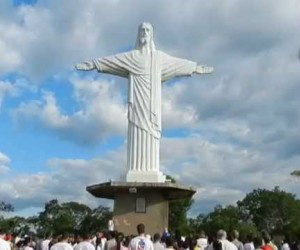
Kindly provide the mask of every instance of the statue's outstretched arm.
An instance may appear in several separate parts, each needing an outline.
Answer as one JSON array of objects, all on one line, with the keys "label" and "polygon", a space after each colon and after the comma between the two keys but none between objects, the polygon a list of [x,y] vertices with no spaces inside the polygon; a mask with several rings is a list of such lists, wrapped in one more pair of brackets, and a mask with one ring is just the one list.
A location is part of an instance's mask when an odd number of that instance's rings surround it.
[{"label": "statue's outstretched arm", "polygon": [[87,71],[96,69],[96,66],[94,62],[92,61],[86,61],[88,62],[80,63],[79,63],[75,65],[75,69],[78,70]]},{"label": "statue's outstretched arm", "polygon": [[194,73],[199,74],[208,74],[213,73],[214,69],[213,67],[209,67],[204,65],[197,65],[195,70]]}]

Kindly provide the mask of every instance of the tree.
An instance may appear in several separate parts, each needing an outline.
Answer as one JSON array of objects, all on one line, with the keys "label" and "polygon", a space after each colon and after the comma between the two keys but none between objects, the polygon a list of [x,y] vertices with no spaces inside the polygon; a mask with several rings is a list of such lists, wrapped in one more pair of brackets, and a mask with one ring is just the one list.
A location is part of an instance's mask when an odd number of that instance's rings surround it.
[{"label": "tree", "polygon": [[300,170],[296,170],[292,172],[291,175],[294,176],[300,177]]},{"label": "tree", "polygon": [[241,214],[239,209],[235,206],[231,205],[224,207],[217,205],[214,210],[206,215],[202,214],[198,215],[196,219],[190,221],[190,226],[193,227],[196,232],[203,230],[209,235],[215,235],[219,229],[223,229],[229,233],[235,229],[239,231],[242,238],[246,235],[250,233],[255,234],[257,230],[254,224],[250,223],[246,223],[241,220]]},{"label": "tree", "polygon": [[108,222],[112,217],[112,213],[110,209],[101,205],[96,208],[92,210],[90,214],[85,217],[81,224],[81,232],[85,233],[96,233],[97,231],[106,230],[107,228]]},{"label": "tree", "polygon": [[57,200],[52,200],[45,204],[45,208],[43,212],[40,213],[38,217],[38,231],[40,235],[42,235],[48,232],[56,233],[56,234],[64,232],[71,233],[92,233],[107,227],[108,221],[111,218],[112,214],[109,208],[101,206],[94,209],[92,209],[85,205],[77,202],[70,202],[59,204]]},{"label": "tree", "polygon": [[[187,213],[194,201],[190,198],[187,199],[180,200],[174,201],[170,201],[169,204],[169,229],[173,232],[178,231],[185,234],[190,232],[190,228],[188,224],[188,222]],[[172,183],[176,183],[176,180],[170,176],[167,176],[167,179],[170,179]]]},{"label": "tree", "polygon": [[253,222],[257,227],[260,230],[266,229],[270,232],[281,234],[285,234],[288,233],[294,235],[300,227],[300,201],[293,194],[285,192],[280,190],[279,187],[275,187],[273,190],[259,189],[254,189],[251,193],[247,194],[245,198],[241,201],[237,202],[238,207],[241,212],[242,220],[248,222]]},{"label": "tree", "polygon": [[7,212],[12,212],[14,211],[14,207],[9,203],[5,203],[4,201],[0,201],[0,211]]}]

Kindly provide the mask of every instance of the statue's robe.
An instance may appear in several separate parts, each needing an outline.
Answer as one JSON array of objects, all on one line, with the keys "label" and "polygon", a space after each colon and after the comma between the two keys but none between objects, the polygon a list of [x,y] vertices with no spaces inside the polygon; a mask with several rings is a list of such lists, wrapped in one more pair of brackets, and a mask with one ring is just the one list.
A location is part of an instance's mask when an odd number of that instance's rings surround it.
[{"label": "statue's robe", "polygon": [[159,171],[159,143],[161,135],[161,83],[174,77],[181,76],[190,76],[196,69],[196,63],[188,60],[172,57],[160,51],[153,51],[148,54],[143,54],[137,49],[132,51],[93,60],[96,67],[99,72],[112,74],[128,78],[128,131],[127,154],[127,167],[129,171]]}]

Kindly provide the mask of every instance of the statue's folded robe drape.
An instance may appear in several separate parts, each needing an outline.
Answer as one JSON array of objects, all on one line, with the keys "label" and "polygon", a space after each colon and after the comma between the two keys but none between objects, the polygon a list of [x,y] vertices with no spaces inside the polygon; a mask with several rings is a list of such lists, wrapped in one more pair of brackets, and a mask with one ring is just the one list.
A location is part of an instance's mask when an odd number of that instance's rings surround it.
[{"label": "statue's folded robe drape", "polygon": [[159,171],[159,142],[161,135],[161,83],[174,77],[181,76],[189,76],[195,71],[197,63],[183,59],[172,57],[160,51],[153,51],[148,54],[142,54],[138,49],[133,51],[93,60],[96,67],[99,72],[112,74],[128,78],[129,82],[128,89],[128,127],[127,164],[128,170],[139,171]]}]

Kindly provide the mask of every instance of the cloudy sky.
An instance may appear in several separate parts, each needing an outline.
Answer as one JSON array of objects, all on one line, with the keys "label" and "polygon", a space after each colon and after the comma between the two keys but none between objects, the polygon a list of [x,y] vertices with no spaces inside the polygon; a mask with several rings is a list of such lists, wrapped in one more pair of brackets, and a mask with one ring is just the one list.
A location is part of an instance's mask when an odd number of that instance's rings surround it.
[{"label": "cloudy sky", "polygon": [[240,1],[236,0],[190,0],[186,1],[174,0],[135,1],[130,0],[0,0],[0,199],[13,204],[18,215],[29,215],[40,211],[46,201],[57,197],[60,201],[76,200],[92,206],[112,203],[94,198],[84,190],[87,185],[118,179],[125,170],[126,136],[127,125],[126,114],[126,100],[127,82],[123,79],[94,72],[74,72],[74,64],[85,60],[131,50],[135,42],[137,27],[142,21],[150,21],[154,26],[156,47],[174,56],[190,59],[216,68],[213,75],[176,79],[163,85],[163,136],[161,144],[161,170],[175,177],[179,182],[197,187],[197,193],[190,215],[209,211],[217,204],[233,204],[255,188],[272,188],[276,186],[300,196],[300,183],[290,177],[290,172],[300,168],[300,28],[300,2],[296,0],[275,1],[269,0]]}]

